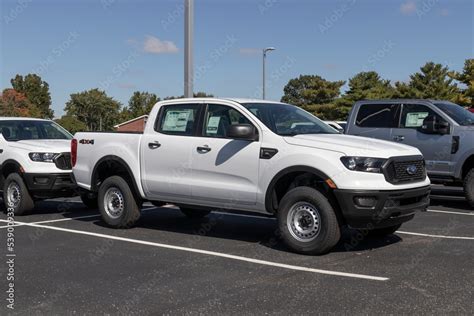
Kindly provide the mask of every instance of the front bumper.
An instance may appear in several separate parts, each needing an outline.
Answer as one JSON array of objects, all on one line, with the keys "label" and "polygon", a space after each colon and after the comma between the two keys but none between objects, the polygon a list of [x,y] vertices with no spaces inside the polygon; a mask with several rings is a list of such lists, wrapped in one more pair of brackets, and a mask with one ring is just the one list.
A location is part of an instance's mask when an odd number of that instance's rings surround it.
[{"label": "front bumper", "polygon": [[339,202],[343,216],[347,224],[353,228],[366,229],[380,228],[398,225],[412,219],[417,211],[425,211],[429,205],[430,186],[418,188],[402,190],[386,191],[344,190],[340,189],[333,190]]},{"label": "front bumper", "polygon": [[72,172],[68,173],[24,173],[23,176],[27,187],[30,193],[36,197],[42,198],[46,198],[67,197],[75,195],[77,190],[77,187],[73,178]]}]

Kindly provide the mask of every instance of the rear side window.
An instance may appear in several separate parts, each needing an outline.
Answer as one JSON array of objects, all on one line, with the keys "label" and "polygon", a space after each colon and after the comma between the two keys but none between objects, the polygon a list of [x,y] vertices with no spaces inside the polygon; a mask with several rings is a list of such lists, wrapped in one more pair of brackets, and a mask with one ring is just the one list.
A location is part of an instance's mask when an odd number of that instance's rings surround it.
[{"label": "rear side window", "polygon": [[166,134],[179,135],[186,136],[190,136],[194,135],[195,130],[197,123],[197,114],[199,110],[200,106],[197,104],[180,104],[176,105],[170,105],[164,107],[160,116],[160,120],[158,126],[157,131]]},{"label": "rear side window", "polygon": [[391,128],[398,127],[398,125],[400,114],[400,105],[396,104],[365,104],[360,107],[356,120],[356,125],[360,127],[381,128]]}]

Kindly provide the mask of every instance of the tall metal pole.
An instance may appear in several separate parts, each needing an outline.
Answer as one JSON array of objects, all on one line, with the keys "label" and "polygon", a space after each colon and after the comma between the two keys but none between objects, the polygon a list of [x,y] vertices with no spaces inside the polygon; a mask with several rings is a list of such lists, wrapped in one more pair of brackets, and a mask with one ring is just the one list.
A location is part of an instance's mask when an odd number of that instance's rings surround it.
[{"label": "tall metal pole", "polygon": [[184,78],[184,96],[187,98],[193,98],[194,69],[193,64],[193,50],[194,28],[194,0],[185,0],[185,43]]},{"label": "tall metal pole", "polygon": [[268,47],[263,49],[263,73],[262,78],[263,76],[262,89],[262,99],[265,99],[266,91],[266,60],[267,52],[272,51],[276,50],[275,49],[274,47]]}]

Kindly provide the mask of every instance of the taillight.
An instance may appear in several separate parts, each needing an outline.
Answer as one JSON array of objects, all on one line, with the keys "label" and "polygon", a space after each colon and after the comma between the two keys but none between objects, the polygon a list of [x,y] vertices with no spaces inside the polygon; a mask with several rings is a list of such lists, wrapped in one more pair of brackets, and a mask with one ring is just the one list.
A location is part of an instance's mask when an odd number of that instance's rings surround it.
[{"label": "taillight", "polygon": [[78,144],[76,139],[72,139],[71,144],[71,164],[73,168],[76,164],[77,160],[77,146]]}]

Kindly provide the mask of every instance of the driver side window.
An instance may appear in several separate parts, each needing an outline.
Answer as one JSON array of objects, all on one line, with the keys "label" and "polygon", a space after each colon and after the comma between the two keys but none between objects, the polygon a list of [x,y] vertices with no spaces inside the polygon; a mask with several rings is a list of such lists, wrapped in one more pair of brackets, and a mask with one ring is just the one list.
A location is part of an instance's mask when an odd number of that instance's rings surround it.
[{"label": "driver side window", "polygon": [[212,104],[208,104],[207,110],[205,114],[202,134],[204,137],[223,138],[227,138],[227,131],[228,127],[232,125],[243,124],[247,124],[252,125],[246,117],[236,110],[230,107],[222,105]]},{"label": "driver side window", "polygon": [[428,116],[434,116],[438,118],[440,117],[435,112],[428,107],[424,105],[418,104],[404,104],[400,124],[400,128],[412,128],[416,129],[422,126],[424,121]]}]

